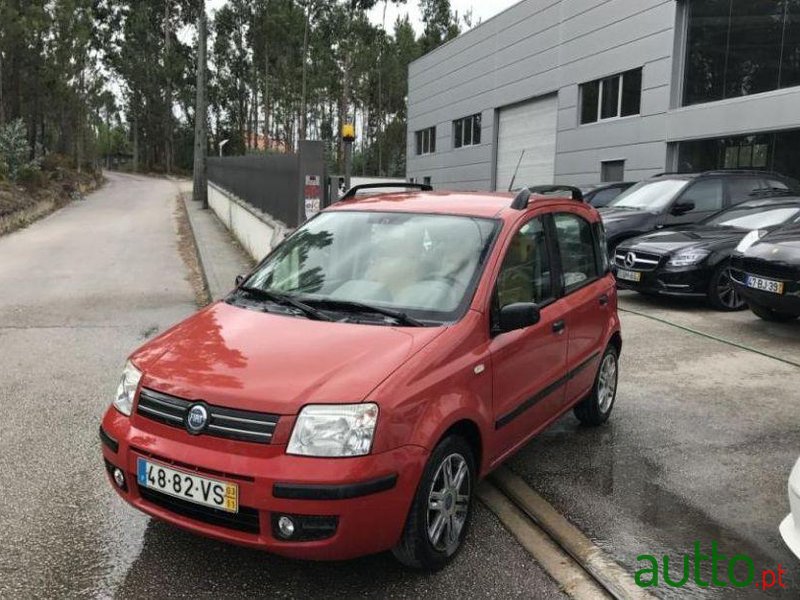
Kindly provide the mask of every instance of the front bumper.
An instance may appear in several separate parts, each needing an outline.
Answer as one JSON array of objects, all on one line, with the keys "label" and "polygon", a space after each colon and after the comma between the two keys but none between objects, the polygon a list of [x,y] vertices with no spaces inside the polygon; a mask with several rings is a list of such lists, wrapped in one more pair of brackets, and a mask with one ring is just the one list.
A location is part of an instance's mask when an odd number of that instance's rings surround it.
[{"label": "front bumper", "polygon": [[[765,307],[778,312],[792,315],[800,316],[800,282],[783,280],[756,273],[750,273],[736,269],[732,270],[733,283],[739,294],[750,303]],[[750,288],[745,285],[748,274],[784,282],[785,289],[783,295]]]},{"label": "front bumper", "polygon": [[[124,500],[145,513],[195,533],[227,542],[262,549],[287,557],[314,560],[344,560],[388,550],[398,543],[421,474],[428,457],[428,450],[414,446],[403,447],[385,453],[356,458],[322,459],[287,455],[282,444],[265,445],[192,436],[160,424],[147,422],[145,431],[114,409],[108,409],[101,426],[102,449],[111,484]],[[140,457],[216,479],[238,484],[240,512],[235,523],[195,510],[192,504],[167,502],[136,484],[136,462]],[[314,519],[326,517],[335,523],[335,532],[328,537],[306,541],[285,541],[272,531],[279,515],[301,516],[313,524]],[[126,489],[120,489],[111,475],[115,466],[125,473]]]},{"label": "front bumper", "polygon": [[[648,293],[675,296],[685,296],[694,297],[707,295],[712,271],[704,265],[692,265],[694,266],[671,268],[660,266],[654,270],[645,271],[626,269],[641,273],[641,279],[638,283],[617,278],[617,284],[619,288]],[[613,268],[615,275],[619,269],[624,268],[615,265]]]}]

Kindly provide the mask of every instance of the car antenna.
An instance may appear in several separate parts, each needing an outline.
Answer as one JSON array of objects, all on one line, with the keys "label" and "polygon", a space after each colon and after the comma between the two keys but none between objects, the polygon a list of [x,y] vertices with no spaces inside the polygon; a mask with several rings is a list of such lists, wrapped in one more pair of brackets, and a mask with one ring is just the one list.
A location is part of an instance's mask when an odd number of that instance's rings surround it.
[{"label": "car antenna", "polygon": [[508,190],[510,193],[513,189],[513,186],[515,182],[517,174],[526,151],[526,149],[523,149],[520,156],[519,160],[513,175]]}]

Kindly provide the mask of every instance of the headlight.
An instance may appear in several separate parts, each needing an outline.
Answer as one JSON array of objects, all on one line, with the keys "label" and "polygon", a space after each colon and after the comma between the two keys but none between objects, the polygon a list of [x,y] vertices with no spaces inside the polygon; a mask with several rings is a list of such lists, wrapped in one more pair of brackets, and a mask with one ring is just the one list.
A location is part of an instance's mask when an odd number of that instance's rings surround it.
[{"label": "headlight", "polygon": [[349,457],[370,454],[378,415],[378,405],[371,403],[346,405],[310,405],[303,408],[297,418],[287,449],[287,454],[321,457]]},{"label": "headlight", "polygon": [[746,251],[764,236],[768,232],[764,230],[753,230],[745,236],[739,244],[736,249],[738,252],[743,253]]},{"label": "headlight", "polygon": [[678,267],[694,265],[699,263],[707,257],[708,257],[710,253],[704,250],[689,250],[680,252],[671,257],[668,263],[669,266]]},{"label": "headlight", "polygon": [[129,361],[125,365],[120,383],[117,390],[116,396],[112,404],[118,411],[127,416],[131,415],[134,396],[139,382],[143,374]]}]

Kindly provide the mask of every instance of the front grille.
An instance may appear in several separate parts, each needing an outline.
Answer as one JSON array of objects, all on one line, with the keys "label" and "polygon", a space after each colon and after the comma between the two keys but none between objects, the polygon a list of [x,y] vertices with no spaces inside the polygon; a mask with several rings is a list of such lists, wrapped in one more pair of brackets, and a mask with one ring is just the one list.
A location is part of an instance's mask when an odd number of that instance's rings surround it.
[{"label": "front grille", "polygon": [[[208,412],[208,424],[201,434],[243,441],[269,444],[279,419],[278,415],[249,411],[238,410],[205,404]],[[143,388],[140,393],[137,405],[137,414],[149,419],[178,428],[185,428],[185,420],[189,409],[195,402]]]},{"label": "front grille", "polygon": [[[632,269],[640,271],[652,271],[656,269],[662,260],[662,256],[655,254],[639,252],[634,252],[622,249],[616,249],[614,260],[616,266],[625,269]],[[634,261],[630,264],[625,264],[629,254],[633,255]]]},{"label": "front grille", "polygon": [[258,509],[241,506],[236,514],[197,504],[140,486],[139,493],[142,498],[152,504],[179,515],[213,525],[253,534],[260,534],[260,521]]}]

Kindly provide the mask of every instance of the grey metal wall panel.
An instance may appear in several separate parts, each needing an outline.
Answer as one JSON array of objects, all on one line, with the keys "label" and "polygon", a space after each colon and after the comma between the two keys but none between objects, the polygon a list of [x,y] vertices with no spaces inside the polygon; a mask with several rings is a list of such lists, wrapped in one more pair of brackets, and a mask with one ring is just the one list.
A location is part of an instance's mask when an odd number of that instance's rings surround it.
[{"label": "grey metal wall panel", "polygon": [[677,109],[670,111],[667,120],[666,136],[668,141],[676,141],[690,139],[718,137],[763,131],[800,128],[800,86],[759,94]]},{"label": "grey metal wall panel", "polygon": [[[558,134],[556,162],[556,180],[561,182],[575,174],[583,175],[585,181],[600,180],[600,160],[625,159],[628,172],[651,173],[665,168],[666,154],[664,113],[667,109],[672,71],[671,62],[674,40],[675,0],[524,0],[410,65],[409,71],[409,134],[408,177],[431,177],[434,184],[453,186],[483,182],[489,190],[494,169],[495,114],[503,107],[557,91],[558,95]],[[639,67],[644,69],[642,116],[585,126],[578,126],[578,84]],[[486,151],[478,153],[452,149],[452,120],[478,112],[483,114],[482,146]],[[414,156],[414,131],[437,125],[437,153],[420,157]]]}]

